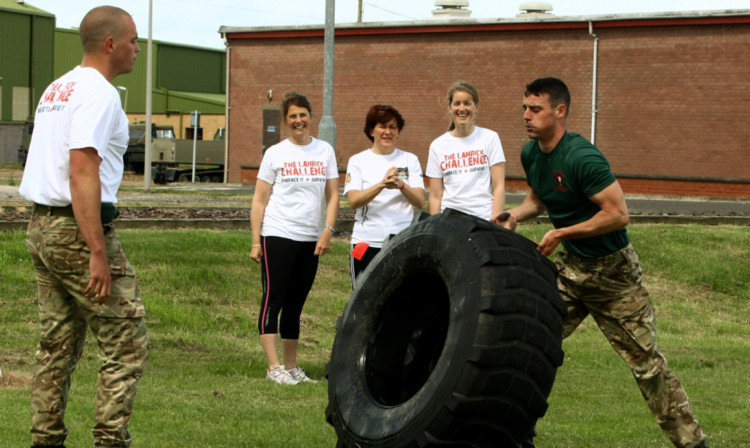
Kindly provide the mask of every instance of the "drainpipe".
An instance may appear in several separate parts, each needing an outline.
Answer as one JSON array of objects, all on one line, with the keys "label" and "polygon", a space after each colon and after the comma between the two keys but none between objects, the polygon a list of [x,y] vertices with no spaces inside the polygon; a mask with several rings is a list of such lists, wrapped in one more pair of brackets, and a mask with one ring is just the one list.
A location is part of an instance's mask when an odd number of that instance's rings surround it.
[{"label": "drainpipe", "polygon": [[229,100],[230,96],[229,92],[230,72],[230,62],[231,48],[228,43],[228,40],[225,34],[224,38],[224,42],[226,49],[225,98],[225,120],[224,143],[224,170],[223,175],[224,183],[228,184],[228,166],[229,162],[228,158],[229,146],[229,119],[230,107]]},{"label": "drainpipe", "polygon": [[599,38],[593,33],[593,25],[591,21],[589,21],[589,35],[594,39],[593,54],[592,92],[592,104],[591,133],[591,143],[595,145],[597,110],[597,93],[598,49]]}]

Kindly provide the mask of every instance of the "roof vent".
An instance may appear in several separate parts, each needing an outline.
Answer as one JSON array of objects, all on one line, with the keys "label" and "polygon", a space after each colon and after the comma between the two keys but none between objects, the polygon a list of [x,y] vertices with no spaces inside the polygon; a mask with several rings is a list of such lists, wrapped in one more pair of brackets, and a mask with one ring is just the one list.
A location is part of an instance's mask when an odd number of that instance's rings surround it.
[{"label": "roof vent", "polygon": [[432,11],[433,16],[449,18],[450,17],[469,17],[472,11],[464,8],[469,6],[469,0],[435,0],[434,5],[439,8]]},{"label": "roof vent", "polygon": [[554,16],[549,12],[553,10],[551,3],[541,2],[525,2],[520,5],[519,9],[523,12],[517,15],[517,17],[545,17]]}]

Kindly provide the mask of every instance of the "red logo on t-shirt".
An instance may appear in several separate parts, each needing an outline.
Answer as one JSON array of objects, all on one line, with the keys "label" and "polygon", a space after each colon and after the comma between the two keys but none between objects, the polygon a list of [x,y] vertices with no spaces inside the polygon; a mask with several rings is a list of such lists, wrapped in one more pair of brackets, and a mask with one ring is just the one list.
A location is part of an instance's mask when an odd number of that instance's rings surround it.
[{"label": "red logo on t-shirt", "polygon": [[465,172],[470,171],[469,167],[480,166],[485,166],[488,162],[488,158],[483,149],[452,153],[443,155],[443,160],[440,164],[441,169],[443,172],[455,169],[465,168]]},{"label": "red logo on t-shirt", "polygon": [[43,96],[40,100],[40,104],[44,103],[63,102],[68,102],[71,94],[73,93],[75,86],[76,82],[69,82],[65,84],[59,83],[55,83],[51,84]]},{"label": "red logo on t-shirt", "polygon": [[553,175],[557,184],[557,185],[554,189],[557,191],[563,192],[567,192],[570,190],[564,185],[564,181],[565,175],[562,171],[556,170],[554,172],[553,170]]}]

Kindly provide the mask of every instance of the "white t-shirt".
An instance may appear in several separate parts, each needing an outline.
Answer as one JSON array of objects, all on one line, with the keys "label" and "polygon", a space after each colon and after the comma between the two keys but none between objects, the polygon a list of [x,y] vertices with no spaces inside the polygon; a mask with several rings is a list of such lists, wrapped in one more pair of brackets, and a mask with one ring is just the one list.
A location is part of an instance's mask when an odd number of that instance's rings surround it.
[{"label": "white t-shirt", "polygon": [[429,156],[425,176],[433,178],[442,178],[444,189],[441,204],[441,211],[449,207],[485,219],[491,219],[493,197],[490,167],[506,161],[498,133],[485,128],[477,127],[470,136],[462,138],[454,137],[448,132],[435,139],[430,145]]},{"label": "white t-shirt", "polygon": [[[364,206],[356,209],[352,238],[352,245],[363,241],[374,247],[382,247],[384,241],[389,235],[398,233],[409,225],[421,209],[415,207],[409,203],[400,190],[392,189],[383,189],[371,202]],[[413,154],[397,149],[389,155],[383,155],[377,154],[368,149],[351,157],[348,163],[344,195],[352,190],[363,191],[380,182],[391,167],[396,167],[399,173],[400,178],[412,188],[419,188],[424,189],[424,184],[421,167],[417,157]]]},{"label": "white t-shirt", "polygon": [[266,208],[261,230],[262,236],[276,236],[298,241],[317,241],[325,224],[325,212],[326,204],[325,189],[327,180],[339,177],[334,149],[327,142],[312,138],[312,142],[304,146],[297,145],[287,139],[269,148],[263,157],[257,178],[272,185],[272,192]]},{"label": "white t-shirt", "polygon": [[40,100],[35,113],[34,127],[25,168],[19,192],[24,198],[32,202],[52,206],[66,206],[72,203],[70,188],[70,150],[94,147],[102,160],[99,170],[101,182],[101,202],[117,203],[116,194],[122,179],[123,169],[123,158],[129,139],[127,117],[122,108],[119,95],[115,87],[96,69],[78,66],[48,86]]}]

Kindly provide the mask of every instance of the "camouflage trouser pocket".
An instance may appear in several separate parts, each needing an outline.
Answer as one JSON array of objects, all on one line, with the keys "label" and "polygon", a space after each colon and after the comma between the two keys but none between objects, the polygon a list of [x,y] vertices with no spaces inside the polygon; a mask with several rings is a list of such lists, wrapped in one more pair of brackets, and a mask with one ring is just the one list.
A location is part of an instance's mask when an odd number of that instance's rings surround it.
[{"label": "camouflage trouser pocket", "polygon": [[610,319],[599,322],[603,332],[611,339],[609,335],[618,335],[622,330],[645,354],[641,355],[635,347],[628,349],[629,345],[624,335],[623,340],[619,342],[624,352],[634,360],[631,364],[637,364],[642,357],[656,347],[656,340],[657,334],[654,309],[648,294],[644,288],[636,293],[620,299],[610,304],[608,311]]},{"label": "camouflage trouser pocket", "polygon": [[64,225],[61,221],[60,225],[50,226],[44,234],[43,243],[40,255],[50,270],[58,275],[81,275],[88,271],[88,267],[90,256],[90,251],[81,233],[76,225]]},{"label": "camouflage trouser pocket", "polygon": [[107,308],[98,310],[100,315],[123,317],[142,317],[146,314],[135,269],[126,257],[122,250],[117,233],[113,229],[105,234],[108,261],[112,282],[112,294],[117,300],[109,300]]},{"label": "camouflage trouser pocket", "polygon": [[124,254],[121,247],[118,236],[113,227],[111,230],[105,233],[105,240],[107,251],[107,255],[110,272],[113,277],[118,276],[135,276],[135,270]]}]

